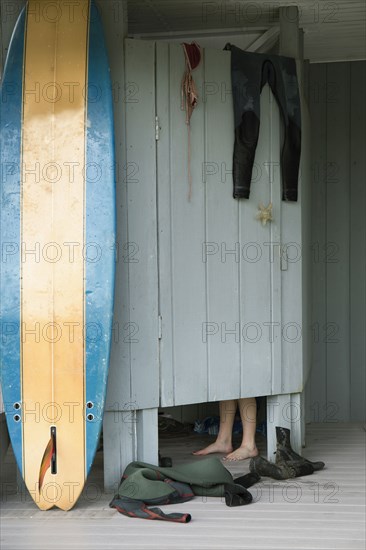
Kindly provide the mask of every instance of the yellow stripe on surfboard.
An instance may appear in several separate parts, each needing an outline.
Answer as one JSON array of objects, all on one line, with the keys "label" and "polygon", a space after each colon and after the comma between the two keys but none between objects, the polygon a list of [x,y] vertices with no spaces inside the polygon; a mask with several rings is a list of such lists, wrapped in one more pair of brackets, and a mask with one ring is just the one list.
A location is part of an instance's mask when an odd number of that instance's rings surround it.
[{"label": "yellow stripe on surfboard", "polygon": [[[63,509],[70,509],[82,490],[85,480],[85,430],[84,417],[85,385],[85,359],[83,331],[84,321],[84,268],[83,249],[84,245],[85,195],[84,168],[85,164],[87,55],[89,0],[79,0],[70,12],[70,3],[60,0],[51,3],[56,7],[52,13],[43,11],[46,2],[30,0],[28,6],[25,45],[23,88],[22,169],[22,238],[23,248],[21,269],[23,446],[23,471],[26,484],[32,496],[42,510],[55,505]],[[49,468],[45,474],[42,490],[38,490],[39,471],[43,455],[49,441],[51,425],[57,428],[57,473],[53,474]]]}]

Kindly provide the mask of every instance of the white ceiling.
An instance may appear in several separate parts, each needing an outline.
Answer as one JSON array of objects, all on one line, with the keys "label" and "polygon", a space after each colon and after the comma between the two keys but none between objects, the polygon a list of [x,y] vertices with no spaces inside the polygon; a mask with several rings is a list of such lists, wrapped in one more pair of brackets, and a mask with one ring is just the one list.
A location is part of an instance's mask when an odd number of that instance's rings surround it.
[{"label": "white ceiling", "polygon": [[321,0],[295,0],[291,2],[271,0],[253,0],[249,1],[237,0],[128,0],[128,22],[129,34],[134,36],[178,39],[193,36],[197,38],[213,34],[217,36],[224,35],[223,42],[229,36],[244,34],[258,36],[266,30],[279,24],[279,6],[297,5],[299,9],[299,23],[304,32],[304,57],[312,62],[362,60],[366,59],[366,1],[339,0],[335,1]]}]

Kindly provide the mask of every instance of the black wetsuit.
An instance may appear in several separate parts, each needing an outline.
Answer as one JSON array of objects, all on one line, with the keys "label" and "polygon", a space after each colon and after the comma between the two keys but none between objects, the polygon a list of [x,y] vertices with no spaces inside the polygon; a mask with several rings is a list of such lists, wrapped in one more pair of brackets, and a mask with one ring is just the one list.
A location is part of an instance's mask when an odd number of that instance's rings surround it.
[{"label": "black wetsuit", "polygon": [[278,103],[284,126],[284,141],[281,153],[282,191],[282,199],[288,201],[296,201],[298,196],[298,181],[301,146],[301,123],[300,102],[295,59],[283,56],[246,52],[232,45],[226,44],[225,49],[231,50],[231,70],[234,106],[235,128],[235,140],[233,162],[234,198],[249,198],[253,164],[259,135],[260,113],[260,94],[264,85],[268,83]]}]

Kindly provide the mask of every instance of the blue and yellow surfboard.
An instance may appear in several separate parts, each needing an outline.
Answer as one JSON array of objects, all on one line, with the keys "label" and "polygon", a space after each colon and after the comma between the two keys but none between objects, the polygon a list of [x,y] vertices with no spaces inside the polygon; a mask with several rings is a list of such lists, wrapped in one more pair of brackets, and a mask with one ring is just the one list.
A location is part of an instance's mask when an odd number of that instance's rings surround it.
[{"label": "blue and yellow surfboard", "polygon": [[73,506],[82,491],[96,451],[104,407],[111,338],[115,258],[115,180],[112,101],[110,75],[100,16],[95,5],[88,0],[47,2],[29,0],[16,25],[7,58],[1,92],[1,381],[9,431],[17,463],[30,493],[41,510],[56,507],[67,510]]}]

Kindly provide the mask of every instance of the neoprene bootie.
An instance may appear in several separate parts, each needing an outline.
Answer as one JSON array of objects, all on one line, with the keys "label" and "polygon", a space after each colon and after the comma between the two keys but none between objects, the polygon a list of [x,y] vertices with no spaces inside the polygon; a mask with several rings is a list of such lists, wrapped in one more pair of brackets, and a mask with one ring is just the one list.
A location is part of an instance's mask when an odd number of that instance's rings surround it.
[{"label": "neoprene bootie", "polygon": [[290,430],[282,427],[276,427],[277,448],[276,453],[276,464],[286,462],[294,462],[310,464],[315,471],[323,469],[325,465],[322,461],[313,462],[301,456],[294,451],[291,446],[290,439]]},{"label": "neoprene bootie", "polygon": [[245,487],[241,485],[229,484],[224,484],[224,492],[225,502],[227,506],[232,507],[240,506],[245,505],[251,503],[253,498],[251,494]]},{"label": "neoprene bootie", "polygon": [[251,472],[239,477],[234,479],[234,483],[242,486],[247,489],[254,485],[256,483],[260,481],[260,477],[257,473],[253,473]]},{"label": "neoprene bootie", "polygon": [[265,459],[264,457],[256,456],[250,460],[250,472],[255,473],[261,476],[266,476],[274,479],[283,480],[303,476],[313,474],[314,469],[311,464],[294,462],[285,462],[274,464]]}]

